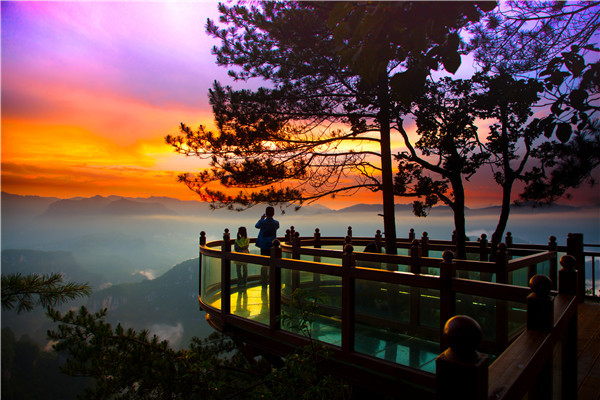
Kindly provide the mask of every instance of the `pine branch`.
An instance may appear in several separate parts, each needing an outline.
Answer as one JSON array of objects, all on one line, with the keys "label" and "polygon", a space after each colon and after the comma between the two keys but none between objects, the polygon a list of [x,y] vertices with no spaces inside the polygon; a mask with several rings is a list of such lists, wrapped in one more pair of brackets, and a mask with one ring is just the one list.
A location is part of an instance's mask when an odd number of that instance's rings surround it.
[{"label": "pine branch", "polygon": [[18,274],[2,275],[1,285],[2,287],[2,308],[9,310],[16,308],[18,313],[25,311],[31,311],[35,306],[49,307],[53,307],[73,299],[80,297],[87,296],[91,293],[91,287],[87,284],[81,284],[69,282],[65,284],[62,283],[62,275],[57,273],[46,275],[33,274],[27,275]]}]

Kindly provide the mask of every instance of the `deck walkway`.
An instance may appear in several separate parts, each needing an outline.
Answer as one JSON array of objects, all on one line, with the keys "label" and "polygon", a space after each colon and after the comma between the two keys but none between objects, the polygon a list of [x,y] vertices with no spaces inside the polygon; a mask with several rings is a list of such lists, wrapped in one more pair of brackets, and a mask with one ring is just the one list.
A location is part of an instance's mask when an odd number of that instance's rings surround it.
[{"label": "deck walkway", "polygon": [[600,303],[586,302],[579,305],[578,314],[578,400],[600,400]]}]

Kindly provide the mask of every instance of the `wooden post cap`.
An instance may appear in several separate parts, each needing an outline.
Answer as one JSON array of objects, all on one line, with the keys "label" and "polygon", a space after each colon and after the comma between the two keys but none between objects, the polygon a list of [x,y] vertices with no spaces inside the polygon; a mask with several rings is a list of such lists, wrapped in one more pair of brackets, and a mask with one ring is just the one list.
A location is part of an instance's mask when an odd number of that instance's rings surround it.
[{"label": "wooden post cap", "polygon": [[454,253],[453,252],[449,250],[445,250],[442,255],[443,260],[447,263],[451,263],[454,257]]},{"label": "wooden post cap", "polygon": [[451,318],[447,321],[444,327],[443,334],[448,344],[456,356],[460,359],[465,361],[474,360],[478,357],[477,349],[482,341],[483,335],[482,330],[478,322],[469,316],[463,315],[459,315]]},{"label": "wooden post cap", "polygon": [[560,260],[560,264],[562,268],[568,271],[575,271],[576,261],[575,257],[571,255],[563,255]]},{"label": "wooden post cap", "polygon": [[548,276],[538,274],[533,276],[529,282],[529,286],[533,292],[527,296],[527,329],[546,333],[551,332],[554,324],[554,306],[553,297],[549,295],[552,288],[552,282]]},{"label": "wooden post cap", "polygon": [[348,243],[344,246],[344,253],[347,254],[351,254],[353,252],[354,248],[352,244]]},{"label": "wooden post cap", "polygon": [[532,277],[529,282],[529,286],[532,290],[536,297],[541,298],[550,298],[549,294],[552,288],[552,282],[548,276],[538,274]]}]

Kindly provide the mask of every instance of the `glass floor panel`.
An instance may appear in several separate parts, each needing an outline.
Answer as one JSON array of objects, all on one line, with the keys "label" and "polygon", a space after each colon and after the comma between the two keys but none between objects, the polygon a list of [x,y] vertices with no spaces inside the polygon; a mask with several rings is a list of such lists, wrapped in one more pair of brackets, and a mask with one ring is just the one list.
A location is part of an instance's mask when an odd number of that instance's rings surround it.
[{"label": "glass floor panel", "polygon": [[435,360],[439,353],[439,343],[432,341],[416,338],[398,333],[392,332],[384,328],[377,328],[357,323],[355,331],[355,350],[358,352],[427,372],[434,373],[436,368]]},{"label": "glass floor panel", "polygon": [[[439,353],[439,343],[432,341],[416,338],[389,330],[385,328],[378,328],[359,323],[355,324],[355,351],[427,372],[435,373],[435,360]],[[259,285],[238,289],[233,286],[231,297],[231,313],[238,316],[269,325],[269,312],[268,285],[265,289]],[[341,322],[340,318],[322,317],[316,317],[313,323],[311,335],[315,340],[334,345],[341,346]],[[221,301],[219,299],[209,305],[220,309]]]},{"label": "glass floor panel", "polygon": [[[254,321],[269,325],[269,286],[263,287],[260,284],[256,286],[250,286],[243,288],[232,288],[232,292],[230,297],[231,313],[238,316]],[[221,297],[209,305],[215,308],[221,309]]]}]

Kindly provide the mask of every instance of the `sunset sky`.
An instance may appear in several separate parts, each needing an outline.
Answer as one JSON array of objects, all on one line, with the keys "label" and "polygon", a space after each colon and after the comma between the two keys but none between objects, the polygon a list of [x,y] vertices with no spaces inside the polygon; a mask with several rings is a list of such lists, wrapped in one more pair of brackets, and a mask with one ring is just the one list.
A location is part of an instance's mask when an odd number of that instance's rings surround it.
[{"label": "sunset sky", "polygon": [[[184,199],[195,199],[195,194],[174,180],[178,172],[196,170],[202,166],[199,160],[176,155],[164,141],[164,135],[177,132],[179,123],[184,122],[193,127],[212,124],[212,112],[208,104],[208,89],[214,80],[229,83],[226,69],[217,66],[210,48],[218,43],[205,34],[206,19],[218,17],[217,2],[143,2],[2,2],[1,7],[1,63],[2,112],[1,116],[2,190],[10,193],[60,197],[106,195],[141,196],[168,196]],[[500,199],[495,185],[482,178],[468,186],[468,206],[474,207],[499,203]],[[324,203],[335,208],[354,202],[380,203],[380,195],[364,195]],[[578,201],[588,204],[600,202],[598,187],[580,193]]]}]

